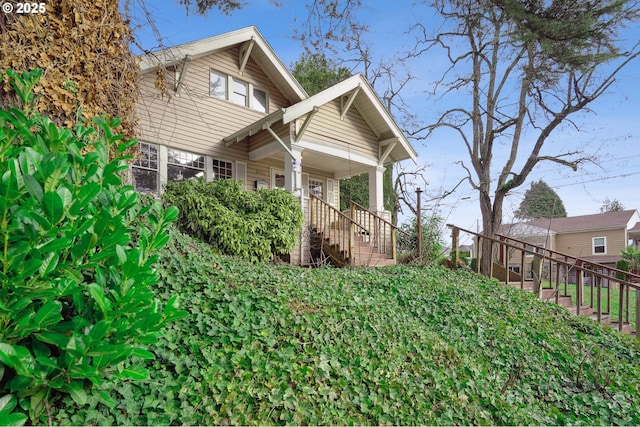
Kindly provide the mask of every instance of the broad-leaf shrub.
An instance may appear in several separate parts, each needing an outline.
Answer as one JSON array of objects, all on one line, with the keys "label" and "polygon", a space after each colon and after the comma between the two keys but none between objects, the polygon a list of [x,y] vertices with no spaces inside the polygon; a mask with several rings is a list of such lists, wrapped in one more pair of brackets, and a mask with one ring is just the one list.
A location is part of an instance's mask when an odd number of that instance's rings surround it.
[{"label": "broad-leaf shrub", "polygon": [[267,261],[276,253],[288,253],[294,246],[302,226],[303,216],[299,201],[291,193],[277,189],[252,192],[242,191],[240,183],[234,180],[218,180],[211,182],[200,180],[189,180],[181,182],[168,182],[162,200],[179,208],[178,224],[182,230],[210,244],[225,254],[239,257],[255,262]]},{"label": "broad-leaf shrub", "polygon": [[51,417],[52,406],[63,394],[69,394],[78,406],[96,400],[108,405],[115,404],[107,392],[96,388],[106,380],[146,378],[148,374],[144,368],[117,366],[132,357],[154,358],[145,346],[154,342],[166,322],[182,315],[175,307],[175,297],[163,308],[149,287],[158,281],[153,265],[157,258],[155,252],[167,243],[166,227],[178,216],[175,206],[164,211],[159,203],[143,206],[132,187],[123,185],[120,174],[127,169],[125,156],[109,161],[108,154],[111,147],[121,154],[136,142],[124,141],[111,130],[119,121],[104,119],[95,120],[95,128],[78,125],[74,131],[57,127],[47,118],[32,113],[33,89],[42,73],[37,70],[19,75],[11,71],[6,72],[22,104],[21,109],[9,107],[0,111],[0,420],[11,424],[22,424],[28,419],[36,425]]}]

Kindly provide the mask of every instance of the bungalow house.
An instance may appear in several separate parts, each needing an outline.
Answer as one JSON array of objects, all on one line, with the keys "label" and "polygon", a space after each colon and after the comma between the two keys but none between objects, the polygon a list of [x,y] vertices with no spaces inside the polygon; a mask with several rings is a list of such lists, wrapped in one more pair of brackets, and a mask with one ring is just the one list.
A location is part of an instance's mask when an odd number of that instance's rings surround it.
[{"label": "bungalow house", "polygon": [[[137,107],[139,122],[139,156],[133,167],[134,182],[139,191],[159,192],[166,181],[202,177],[207,180],[236,179],[249,191],[262,188],[283,188],[299,198],[305,215],[305,228],[301,231],[300,246],[291,254],[290,261],[296,264],[310,264],[310,240],[302,231],[317,225],[311,217],[312,199],[322,201],[326,210],[339,208],[339,180],[364,173],[369,175],[369,211],[383,218],[389,218],[383,207],[383,172],[390,163],[416,158],[415,151],[362,75],[355,75],[313,96],[306,93],[254,26],[141,56],[140,97]],[[361,235],[369,235],[374,231],[361,229]]]},{"label": "bungalow house", "polygon": [[[522,223],[506,224],[501,227],[499,234],[521,240],[531,244],[593,263],[614,267],[616,262],[620,259],[620,252],[630,246],[638,247],[640,243],[640,216],[637,210],[621,211],[561,218],[543,219]],[[502,259],[508,258],[509,269],[520,273],[521,260],[519,251],[514,251],[505,258],[503,253]],[[525,259],[525,270],[529,269],[533,255],[527,255]]]}]

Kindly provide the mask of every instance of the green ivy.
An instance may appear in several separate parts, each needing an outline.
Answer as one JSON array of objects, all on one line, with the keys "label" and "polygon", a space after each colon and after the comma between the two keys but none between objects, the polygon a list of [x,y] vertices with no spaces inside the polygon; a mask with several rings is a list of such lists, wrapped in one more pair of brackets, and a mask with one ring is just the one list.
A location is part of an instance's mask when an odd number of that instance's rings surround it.
[{"label": "green ivy", "polygon": [[268,261],[275,253],[288,253],[294,246],[301,230],[303,215],[299,200],[289,193],[279,189],[250,192],[242,191],[240,182],[233,180],[218,180],[211,182],[200,180],[188,180],[181,182],[171,182],[167,183],[163,197],[164,202],[179,208],[180,212],[178,223],[181,229],[219,249],[222,253],[239,257],[254,262]]},{"label": "green ivy", "polygon": [[368,269],[302,268],[249,263],[211,253],[207,246],[175,231],[157,263],[160,281],[156,288],[158,296],[166,300],[176,293],[183,295],[182,304],[191,316],[169,324],[156,346],[157,359],[147,362],[149,380],[114,385],[110,390],[116,407],[109,409],[98,403],[77,409],[70,398],[58,408],[53,424],[76,425],[457,425],[637,425],[640,421],[640,343],[590,319],[571,316],[565,309],[540,301],[530,294],[461,270],[451,270],[433,265],[425,268],[413,265]]},{"label": "green ivy", "polygon": [[100,387],[107,381],[126,381],[148,378],[148,370],[138,364],[122,364],[132,358],[146,360],[155,357],[146,347],[154,343],[166,322],[185,315],[176,308],[176,297],[171,297],[164,304],[156,299],[151,287],[158,279],[153,265],[158,257],[157,253],[168,241],[167,227],[178,215],[176,207],[163,210],[159,203],[143,206],[133,188],[122,184],[121,176],[128,168],[125,156],[110,160],[108,154],[111,147],[121,155],[136,142],[123,140],[112,132],[118,120],[96,119],[92,128],[79,125],[73,130],[57,127],[48,119],[35,113],[33,90],[42,74],[40,69],[19,75],[11,70],[6,72],[21,103],[21,108],[10,107],[0,110],[0,419],[6,424],[50,423],[56,405],[62,396],[69,395],[77,406],[82,407],[92,401],[113,407],[115,403],[108,391]]}]

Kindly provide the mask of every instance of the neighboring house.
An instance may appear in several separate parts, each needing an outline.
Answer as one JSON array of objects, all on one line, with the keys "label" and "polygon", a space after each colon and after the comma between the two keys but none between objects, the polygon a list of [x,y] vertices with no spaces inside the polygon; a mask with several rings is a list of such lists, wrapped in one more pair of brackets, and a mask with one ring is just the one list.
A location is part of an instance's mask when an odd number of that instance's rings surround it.
[{"label": "neighboring house", "polygon": [[[282,188],[299,197],[306,217],[306,228],[309,224],[309,198],[312,194],[334,207],[339,207],[339,180],[364,173],[369,173],[370,211],[386,216],[383,206],[383,172],[389,163],[416,158],[416,153],[364,77],[359,74],[313,96],[309,97],[254,26],[141,56],[141,95],[137,108],[140,125],[140,157],[133,166],[134,182],[139,191],[159,192],[166,181],[202,177],[207,180],[235,179],[244,183],[246,190],[265,188]],[[308,264],[309,241],[301,238],[301,247],[291,254],[291,263]],[[167,87],[158,84],[157,75],[164,75]]]},{"label": "neighboring house", "polygon": [[[630,246],[638,247],[640,240],[640,216],[637,210],[621,211],[561,218],[535,220],[525,223],[506,224],[502,226],[498,234],[515,238],[554,251],[594,263],[601,264],[613,267],[620,258],[620,252]],[[519,251],[509,254],[508,260],[509,268],[519,273],[521,264]],[[525,257],[525,273],[528,274],[529,266],[533,256]]]}]

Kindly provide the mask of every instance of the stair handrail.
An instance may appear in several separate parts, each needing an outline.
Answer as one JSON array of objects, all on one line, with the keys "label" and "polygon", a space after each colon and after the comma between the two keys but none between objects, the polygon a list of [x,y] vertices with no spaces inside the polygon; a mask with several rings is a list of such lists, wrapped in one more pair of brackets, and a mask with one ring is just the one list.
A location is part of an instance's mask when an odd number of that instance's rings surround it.
[{"label": "stair handrail", "polygon": [[585,264],[589,264],[608,270],[609,272],[623,274],[628,278],[631,277],[640,280],[640,274],[625,271],[614,267],[610,267],[587,259],[566,254],[539,246],[526,241],[515,238],[505,235],[497,233],[496,236],[516,242],[525,245],[532,246],[538,248],[543,249],[547,252],[552,256],[559,256],[565,258],[565,261],[568,258],[581,263]]},{"label": "stair handrail", "polygon": [[[517,246],[504,240],[501,240],[458,227],[452,224],[446,224],[452,231],[453,249],[452,253],[457,258],[460,231],[476,236],[478,240],[478,246],[480,246],[480,239],[488,239],[491,243],[490,257],[493,257],[493,245],[496,244],[519,250],[521,254],[521,265],[524,265],[524,253],[540,257],[544,261],[554,262],[558,265],[574,268],[581,273],[577,276],[576,291],[576,314],[580,314],[580,308],[583,300],[581,293],[584,272],[600,280],[595,282],[598,288],[597,301],[597,321],[601,320],[602,309],[601,302],[602,279],[613,280],[620,284],[619,297],[619,308],[618,329],[622,330],[624,321],[623,314],[626,308],[626,321],[629,322],[629,296],[627,296],[626,307],[623,308],[625,290],[634,289],[636,297],[635,309],[636,317],[635,325],[636,329],[635,336],[640,340],[640,285],[627,280],[621,279],[589,269],[587,266],[600,267],[604,270],[620,272],[629,276],[627,272],[590,261],[555,251],[527,242],[519,241],[524,246]],[[505,283],[509,280],[508,259],[505,263],[506,272]],[[524,284],[524,271],[521,271],[521,289]],[[593,305],[593,292],[594,284],[590,286],[592,292],[591,305]],[[559,257],[547,256],[546,252],[553,253]],[[556,277],[556,284],[559,291],[559,277]],[[575,262],[568,261],[569,258],[575,260]],[[558,292],[556,292],[556,303],[558,296]],[[497,235],[504,238],[508,236]],[[526,246],[533,248],[531,251]],[[488,275],[493,275],[491,270]],[[564,257],[564,261],[560,257]],[[491,265],[493,266],[493,259]]]},{"label": "stair handrail", "polygon": [[[396,237],[398,230],[410,238],[410,235],[382,217],[359,204],[351,199],[350,206],[351,217],[358,222],[364,222],[363,226],[371,228],[373,224],[374,230],[368,229],[369,236],[373,235],[373,247],[377,249],[378,253],[384,254],[394,260],[396,259]],[[387,253],[387,245],[389,248],[389,253]]]},{"label": "stair handrail", "polygon": [[[313,224],[314,219],[314,201],[320,204],[322,208],[326,209],[338,219],[346,221],[349,225],[347,236],[349,263],[353,262],[354,246],[354,236],[356,227],[360,229],[364,232],[369,232],[366,229],[338,209],[313,194],[310,194],[310,216],[309,220],[311,225],[317,227],[324,229],[328,224],[324,224],[324,219],[322,224]],[[342,229],[334,229],[334,231],[338,231],[338,241],[342,241],[344,244],[344,236],[342,236]]]},{"label": "stair handrail", "polygon": [[350,202],[351,205],[354,205],[361,210],[368,212],[371,215],[390,226],[397,231],[407,236],[407,237],[411,237],[410,233],[407,232],[398,227],[389,221],[383,218],[377,214],[364,207],[356,202],[352,200]]}]

